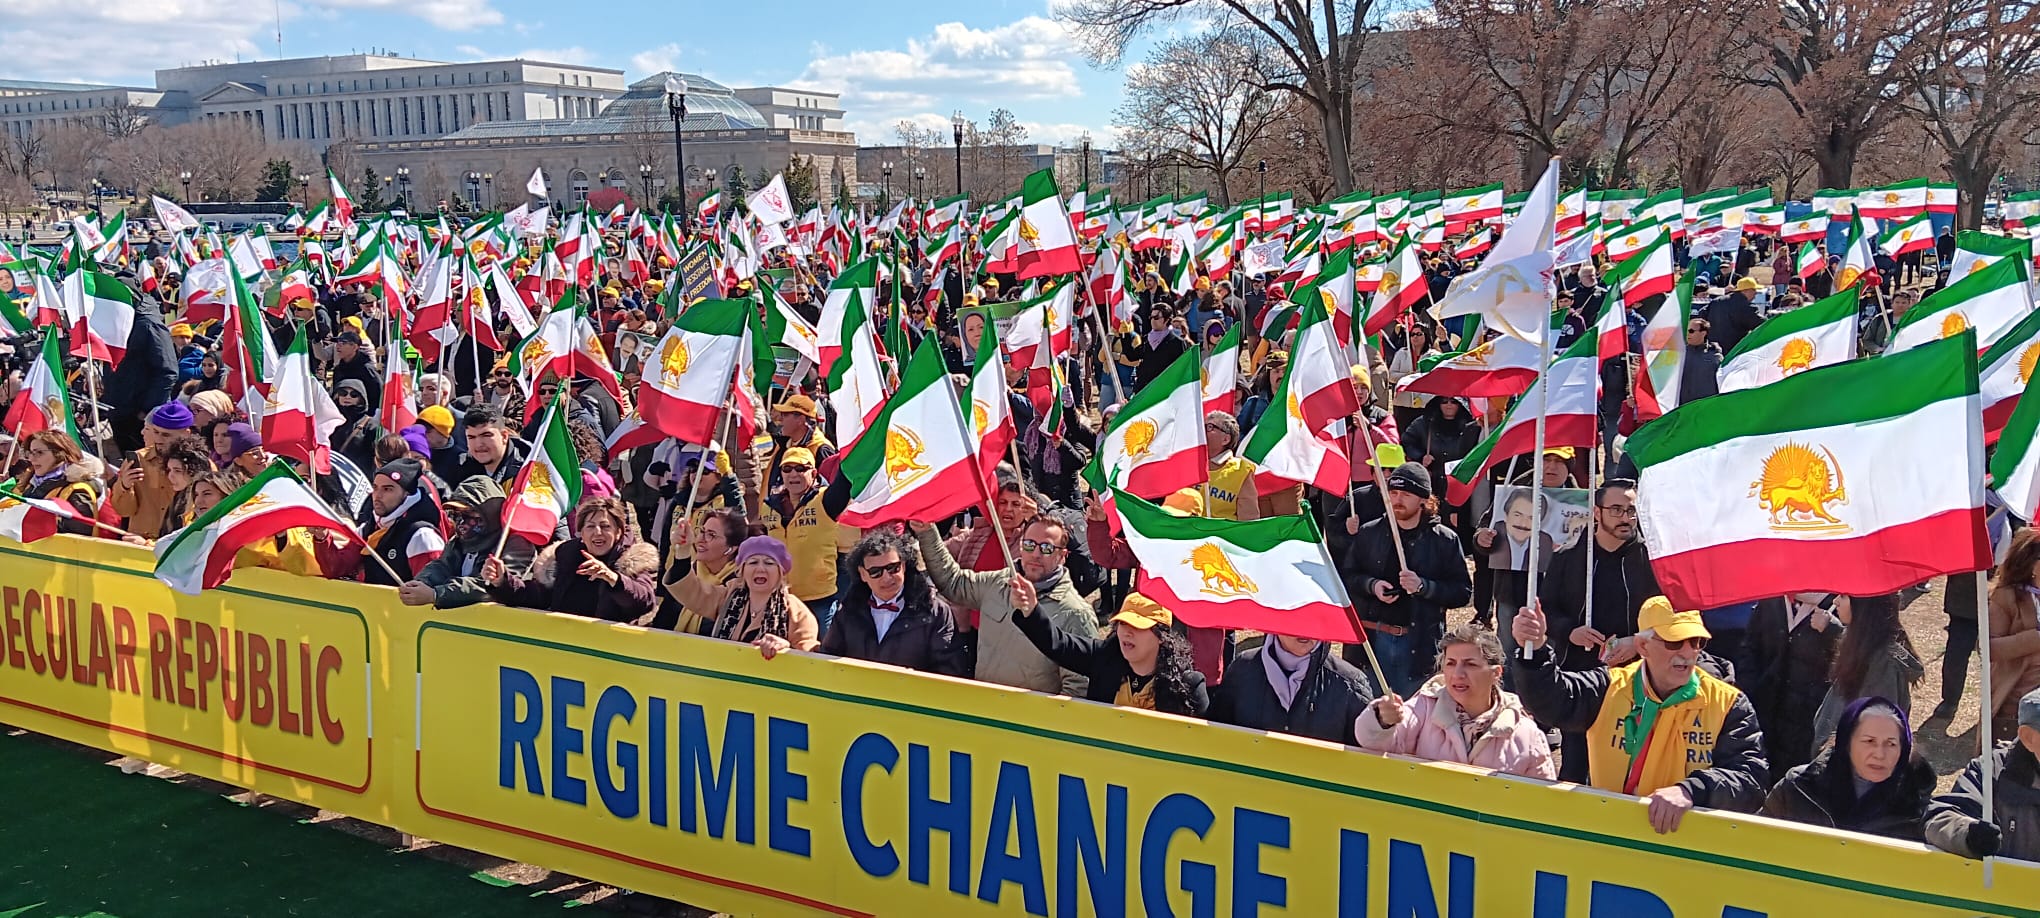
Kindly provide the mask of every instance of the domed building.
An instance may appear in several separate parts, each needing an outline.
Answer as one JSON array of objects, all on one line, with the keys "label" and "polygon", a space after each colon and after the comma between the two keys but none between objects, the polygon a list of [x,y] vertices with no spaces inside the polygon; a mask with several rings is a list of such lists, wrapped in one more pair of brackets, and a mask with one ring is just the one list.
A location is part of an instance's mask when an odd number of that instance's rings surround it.
[{"label": "domed building", "polygon": [[437,200],[474,199],[484,208],[507,208],[529,200],[524,184],[535,167],[544,169],[552,199],[563,206],[581,206],[593,196],[601,203],[621,197],[652,204],[666,195],[675,179],[674,101],[685,99],[680,131],[689,202],[715,189],[728,191],[734,180],[753,190],[797,159],[814,164],[818,198],[832,199],[838,187],[856,187],[857,138],[845,129],[836,94],[771,87],[734,89],[700,75],[667,71],[644,77],[585,117],[473,123],[442,137],[421,140],[357,142],[348,153],[386,177],[406,168],[416,209],[432,209]]}]

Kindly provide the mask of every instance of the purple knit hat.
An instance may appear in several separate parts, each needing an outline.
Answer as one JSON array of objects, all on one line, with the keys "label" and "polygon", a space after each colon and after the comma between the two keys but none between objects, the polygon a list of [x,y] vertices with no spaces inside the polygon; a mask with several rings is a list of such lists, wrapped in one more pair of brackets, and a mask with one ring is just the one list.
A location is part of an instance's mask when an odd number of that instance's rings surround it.
[{"label": "purple knit hat", "polygon": [[750,558],[756,556],[765,557],[775,562],[783,572],[790,574],[792,570],[790,554],[785,544],[776,538],[762,535],[749,537],[739,545],[734,562],[740,566]]},{"label": "purple knit hat", "polygon": [[426,434],[426,428],[422,425],[413,425],[400,430],[399,434],[406,443],[409,449],[424,456],[430,457],[433,451],[429,440]]},{"label": "purple knit hat", "polygon": [[162,429],[176,431],[187,430],[195,426],[195,419],[190,409],[182,402],[173,400],[154,409],[148,417],[148,423]]},{"label": "purple knit hat", "polygon": [[227,428],[229,445],[225,458],[228,462],[232,462],[251,449],[261,445],[261,437],[252,426],[244,422],[233,422]]}]

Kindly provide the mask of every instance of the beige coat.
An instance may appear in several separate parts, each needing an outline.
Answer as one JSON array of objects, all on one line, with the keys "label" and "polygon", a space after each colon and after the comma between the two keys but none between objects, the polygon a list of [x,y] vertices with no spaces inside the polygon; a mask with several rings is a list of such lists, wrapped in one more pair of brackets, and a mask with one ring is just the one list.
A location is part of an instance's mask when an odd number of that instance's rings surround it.
[{"label": "beige coat", "polygon": [[[692,575],[665,586],[668,592],[688,610],[696,610],[709,621],[707,627],[711,630],[734,589],[746,589],[740,575],[726,581],[712,584]],[[788,633],[784,636],[794,650],[811,651],[820,645],[818,621],[805,603],[782,587],[788,616]],[[749,607],[733,633],[742,634],[751,628]]]},{"label": "beige coat", "polygon": [[[1015,614],[1007,594],[1009,570],[979,572],[963,570],[932,528],[916,534],[930,579],[943,598],[957,607],[974,607],[980,611],[975,679],[1047,693],[1083,698],[1088,688],[1088,679],[1059,667],[1042,654],[1012,620]],[[1097,633],[1097,621],[1090,605],[1075,592],[1066,574],[1056,586],[1038,597],[1038,612],[1065,631],[1087,635]]]},{"label": "beige coat", "polygon": [[2008,719],[2014,716],[2019,699],[2040,686],[2040,619],[2032,596],[2017,587],[1995,587],[1990,594],[1988,604],[1988,651],[1991,655],[1990,710]]}]

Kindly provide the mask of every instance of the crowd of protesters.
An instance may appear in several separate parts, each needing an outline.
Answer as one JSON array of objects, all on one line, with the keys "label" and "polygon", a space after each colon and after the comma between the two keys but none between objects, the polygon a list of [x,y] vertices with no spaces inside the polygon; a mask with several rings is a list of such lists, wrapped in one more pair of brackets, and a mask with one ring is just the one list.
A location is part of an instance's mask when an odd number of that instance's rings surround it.
[{"label": "crowd of protesters", "polygon": [[[1926,666],[1897,619],[1903,596],[1786,595],[1741,609],[1677,610],[1660,592],[1636,524],[1636,485],[1615,442],[1627,425],[1628,363],[1614,362],[1605,465],[1585,450],[1554,448],[1526,463],[1502,463],[1465,505],[1445,501],[1445,469],[1473,449],[1499,405],[1400,390],[1433,350],[1472,345],[1421,313],[1389,331],[1366,365],[1352,366],[1354,442],[1399,442],[1409,460],[1388,469],[1358,462],[1343,494],[1307,487],[1257,494],[1241,448],[1287,369],[1287,336],[1263,337],[1255,320],[1281,289],[1202,279],[1180,296],[1146,263],[1134,286],[1134,327],[1102,341],[1082,328],[1067,369],[1076,404],[1048,431],[1018,390],[1011,399],[1022,435],[984,512],[862,532],[836,522],[848,504],[830,408],[812,376],[788,379],[756,420],[769,439],[707,446],[670,441],[609,454],[604,445],[627,418],[650,345],[671,323],[658,294],[678,277],[664,260],[638,281],[613,257],[598,270],[590,314],[625,386],[619,399],[586,377],[542,379],[526,393],[502,358],[466,339],[418,381],[417,423],[385,431],[380,416],[392,307],[373,286],[325,287],[268,320],[282,345],[302,334],[345,422],[330,438],[334,468],[316,486],[361,532],[295,529],[242,551],[235,564],[383,585],[406,604],[450,608],[487,601],[752,644],[765,656],[808,651],[1544,779],[1572,781],[1645,800],[1649,825],[1670,833],[1692,807],[1736,811],[1919,842],[1967,856],[2040,857],[2040,629],[2036,630],[2040,537],[2024,527],[2006,536],[1983,622],[1975,622],[1973,578],[1949,579],[1950,641],[1940,717],[1959,699],[1972,649],[1994,654],[1982,706],[2008,741],[1995,751],[1995,818],[1984,821],[1982,758],[1942,795],[1914,740],[1910,693]],[[1211,480],[1163,501],[1172,512],[1244,520],[1307,510],[1319,519],[1370,646],[1186,627],[1166,605],[1130,587],[1136,562],[1078,479],[1114,403],[1144,388],[1184,352],[1210,349],[1232,324],[1243,322],[1237,409],[1205,418]],[[135,325],[118,368],[94,381],[70,365],[87,443],[54,429],[27,436],[10,451],[23,495],[64,501],[149,543],[190,523],[268,465],[259,423],[224,393],[217,330],[179,322],[173,261],[150,251],[162,289],[136,295]],[[1748,270],[1769,256],[1760,246],[1709,265],[1688,331],[1690,393],[1707,394],[1720,354],[1753,329],[1760,310],[1819,296],[1819,278],[1761,285]],[[525,405],[562,389],[584,483],[581,501],[543,544],[502,531],[506,492],[535,451]],[[965,374],[983,318],[966,308],[1018,295],[1018,283],[996,277],[928,292],[915,269],[903,274],[912,337],[935,336],[955,373]],[[1588,529],[1563,548],[1538,527],[1528,501],[1495,506],[1495,485],[1530,482],[1588,490]],[[1608,294],[1593,266],[1564,273],[1568,335],[1582,334]],[[827,271],[797,262],[779,291],[805,318],[816,319]],[[1434,255],[1425,278],[1436,296],[1466,265]],[[1541,539],[1537,596],[1526,595],[1525,539]],[[93,523],[66,521],[67,532],[104,535]],[[1474,619],[1455,625],[1448,613],[1471,605]]]}]

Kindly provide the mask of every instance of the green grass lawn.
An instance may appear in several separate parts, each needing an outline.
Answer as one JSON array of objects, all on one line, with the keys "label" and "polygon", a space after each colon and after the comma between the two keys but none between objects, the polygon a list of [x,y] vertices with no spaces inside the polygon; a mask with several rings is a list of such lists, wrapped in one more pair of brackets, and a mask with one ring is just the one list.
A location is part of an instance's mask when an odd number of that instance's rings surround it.
[{"label": "green grass lawn", "polygon": [[393,850],[357,837],[244,805],[218,795],[142,774],[129,775],[70,749],[0,732],[0,874],[0,918],[140,918],[310,916],[342,918],[389,915],[482,916],[497,918],[560,913],[558,898],[538,898],[452,864]]}]

